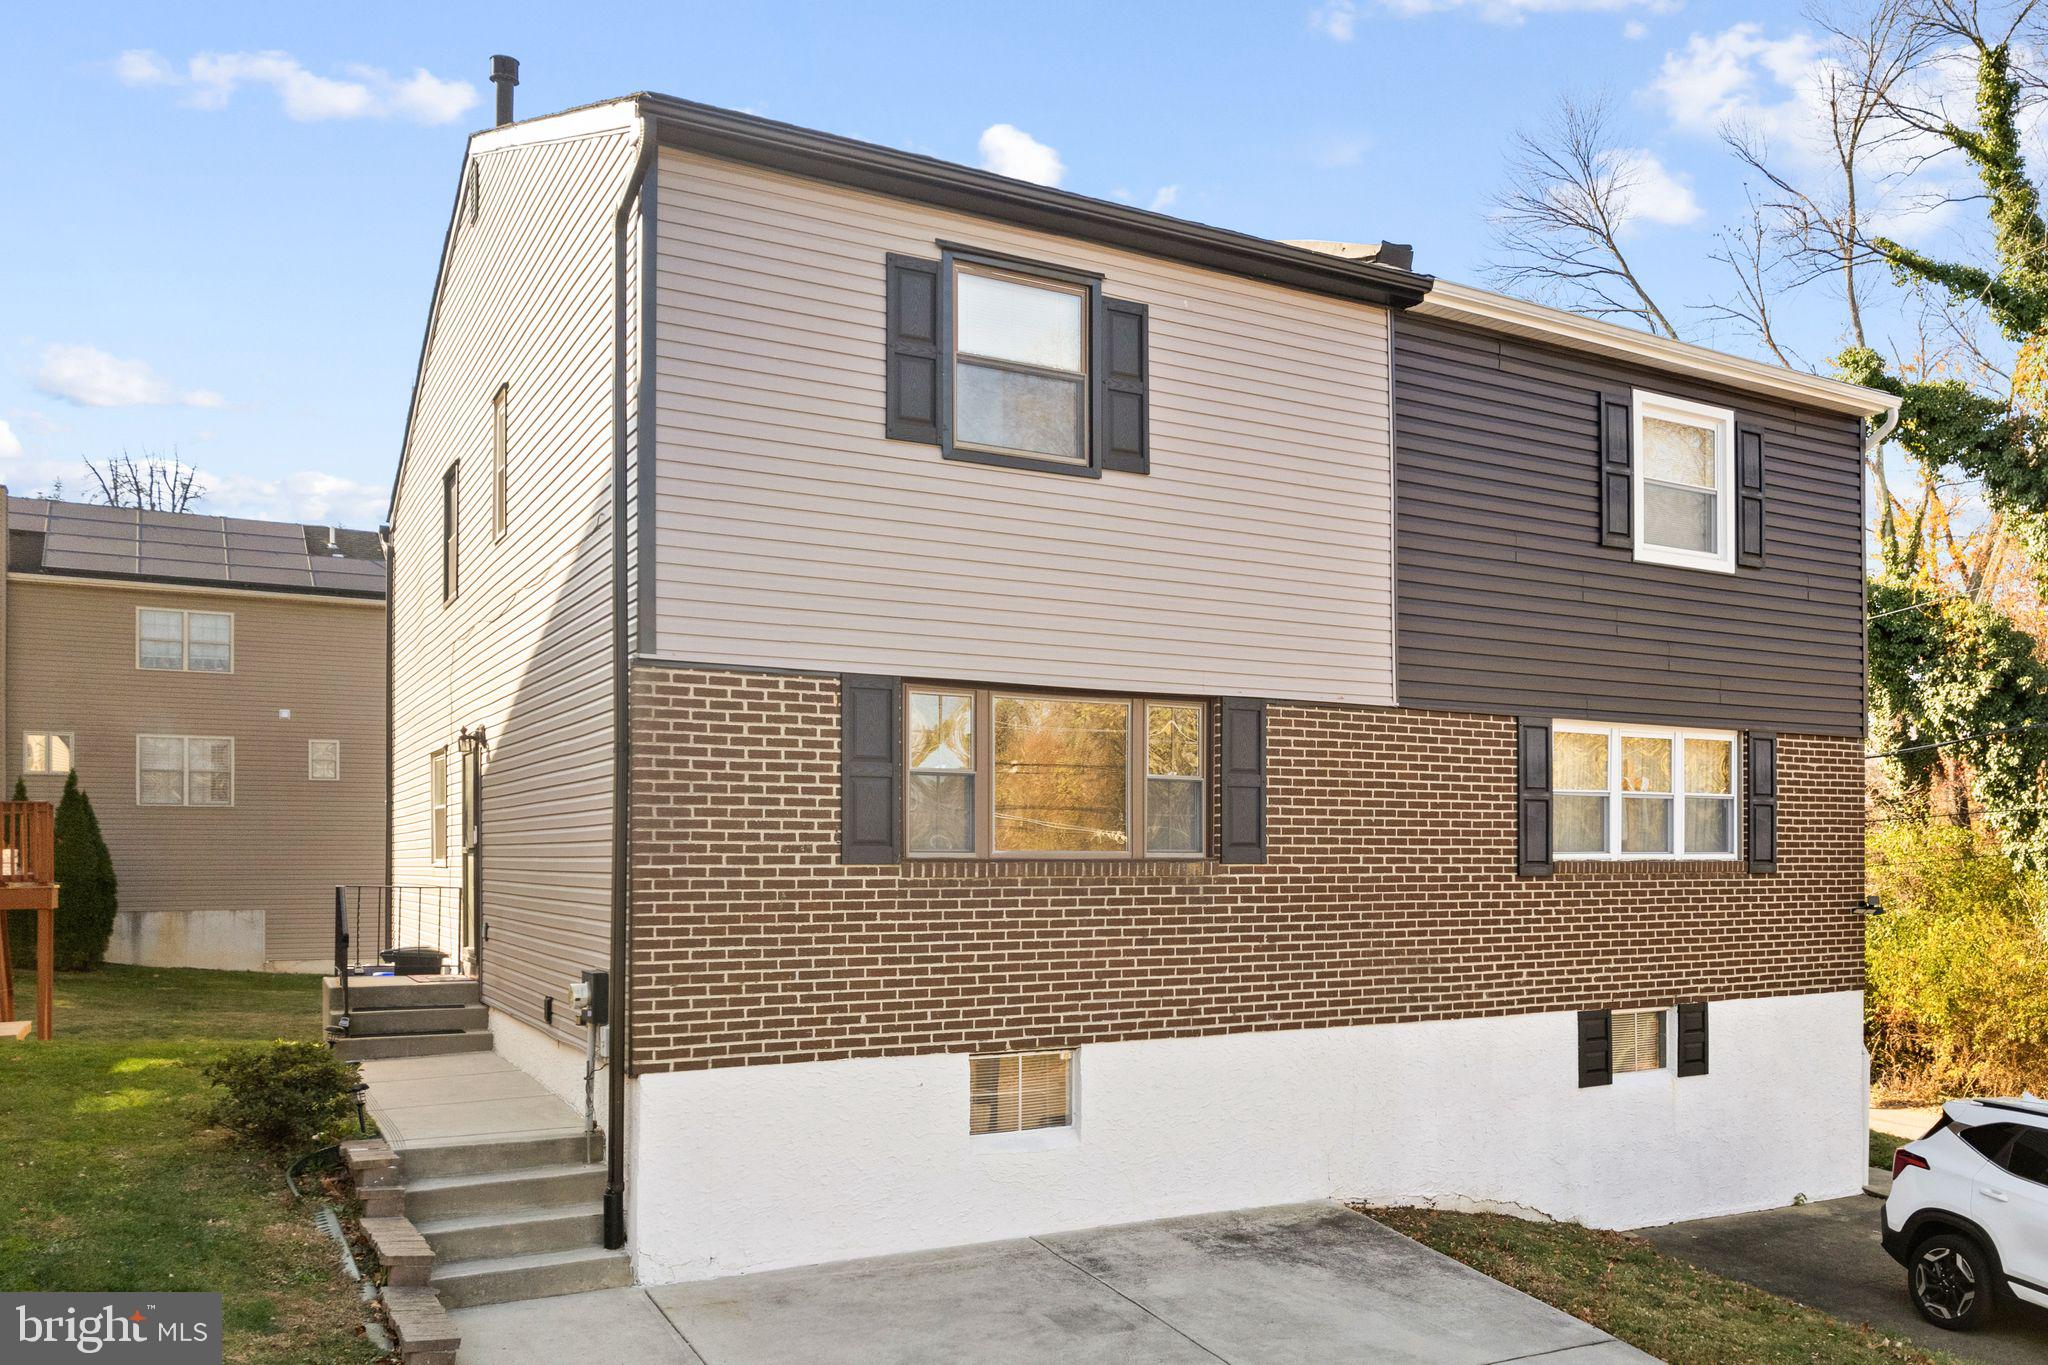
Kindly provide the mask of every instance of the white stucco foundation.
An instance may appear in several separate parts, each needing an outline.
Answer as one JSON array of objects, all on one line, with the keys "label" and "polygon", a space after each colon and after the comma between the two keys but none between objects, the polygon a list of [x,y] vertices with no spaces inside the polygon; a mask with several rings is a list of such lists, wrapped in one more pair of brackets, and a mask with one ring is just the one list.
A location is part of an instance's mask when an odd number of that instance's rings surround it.
[{"label": "white stucco foundation", "polygon": [[[584,1112],[586,1056],[585,1049],[567,1045],[546,1032],[494,1008],[488,1012],[488,1027],[493,1037],[493,1049],[579,1113]],[[592,1093],[598,1121],[602,1126],[606,1115],[608,1070],[601,1055]],[[558,1002],[558,1018],[567,1006]]]},{"label": "white stucco foundation", "polygon": [[1670,1071],[1617,1078],[1612,1086],[1578,1089],[1576,1015],[1569,1013],[1085,1046],[1076,1053],[1076,1128],[1069,1141],[1033,1150],[996,1150],[967,1136],[968,1058],[959,1054],[720,1069],[639,1077],[629,1098],[631,1237],[642,1282],[669,1282],[1123,1222],[1327,1197],[1494,1208],[1609,1227],[1639,1226],[1855,1194],[1865,1178],[1868,1142],[1859,992],[1713,1003],[1710,1075],[1677,1080]]},{"label": "white stucco foundation", "polygon": [[261,909],[198,911],[118,911],[109,941],[106,959],[117,963],[163,967],[183,967],[228,970],[264,970],[266,966],[266,912]]}]

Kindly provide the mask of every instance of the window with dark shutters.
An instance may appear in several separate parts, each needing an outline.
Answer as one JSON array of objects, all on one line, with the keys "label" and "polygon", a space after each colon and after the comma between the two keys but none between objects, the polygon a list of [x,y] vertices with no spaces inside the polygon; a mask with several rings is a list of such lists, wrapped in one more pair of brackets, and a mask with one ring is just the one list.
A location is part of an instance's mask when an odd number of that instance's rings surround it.
[{"label": "window with dark shutters", "polygon": [[898,741],[900,684],[894,678],[848,674],[841,679],[842,783],[841,863],[879,864],[899,862],[902,857],[901,808],[901,747]]},{"label": "window with dark shutters", "polygon": [[1737,562],[1740,567],[1760,568],[1764,565],[1765,533],[1765,453],[1763,433],[1754,427],[1738,426],[1736,437],[1736,540]]},{"label": "window with dark shutters", "polygon": [[940,444],[942,371],[940,324],[942,313],[941,262],[889,254],[886,267],[886,303],[888,340],[885,435],[890,439]]},{"label": "window with dark shutters", "polygon": [[1612,1084],[1612,1015],[1608,1010],[1580,1011],[1578,1018],[1578,1084],[1580,1088]]},{"label": "window with dark shutters", "polygon": [[1527,877],[1549,877],[1555,872],[1552,836],[1552,728],[1549,719],[1524,719],[1518,720],[1517,858],[1519,875]]},{"label": "window with dark shutters", "polygon": [[1680,1078],[1708,1074],[1708,1005],[1704,1002],[1681,1002],[1676,1009],[1677,1023],[1676,1073]]},{"label": "window with dark shutters", "polygon": [[1220,706],[1220,721],[1221,837],[1218,858],[1223,863],[1263,863],[1266,859],[1266,703],[1260,699],[1224,698]]},{"label": "window with dark shutters", "polygon": [[1148,369],[1148,317],[1145,305],[1114,299],[1104,299],[1104,342],[1095,386],[1098,424],[1097,440],[1101,467],[1107,471],[1141,474],[1149,473],[1147,373]]},{"label": "window with dark shutters", "polygon": [[1746,787],[1747,801],[1746,837],[1747,867],[1751,873],[1772,873],[1776,871],[1776,826],[1778,743],[1776,735],[1751,731],[1747,737]]},{"label": "window with dark shutters", "polygon": [[1632,547],[1633,439],[1631,396],[1624,392],[1602,394],[1598,401],[1599,422],[1600,502],[1600,543],[1607,547],[1628,548]]}]

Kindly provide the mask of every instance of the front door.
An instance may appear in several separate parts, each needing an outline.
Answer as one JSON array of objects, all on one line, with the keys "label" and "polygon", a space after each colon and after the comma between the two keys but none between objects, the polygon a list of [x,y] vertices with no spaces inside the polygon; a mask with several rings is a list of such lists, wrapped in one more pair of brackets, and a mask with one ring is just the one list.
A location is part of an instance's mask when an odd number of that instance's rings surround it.
[{"label": "front door", "polygon": [[483,746],[480,735],[462,745],[462,850],[461,925],[463,965],[468,974],[480,976],[482,932],[482,880],[483,860],[482,837],[482,764]]}]

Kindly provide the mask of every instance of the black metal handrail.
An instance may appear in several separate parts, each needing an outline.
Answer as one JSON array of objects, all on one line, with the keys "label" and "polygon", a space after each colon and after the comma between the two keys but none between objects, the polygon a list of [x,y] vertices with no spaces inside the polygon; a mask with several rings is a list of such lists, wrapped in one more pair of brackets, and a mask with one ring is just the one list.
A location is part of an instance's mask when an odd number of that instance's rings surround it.
[{"label": "black metal handrail", "polygon": [[438,968],[444,974],[462,971],[467,946],[460,888],[449,886],[358,885],[337,885],[334,889],[334,964],[340,992],[340,1014],[348,1016],[350,977],[391,974],[407,964],[403,949],[425,949],[443,954]]}]

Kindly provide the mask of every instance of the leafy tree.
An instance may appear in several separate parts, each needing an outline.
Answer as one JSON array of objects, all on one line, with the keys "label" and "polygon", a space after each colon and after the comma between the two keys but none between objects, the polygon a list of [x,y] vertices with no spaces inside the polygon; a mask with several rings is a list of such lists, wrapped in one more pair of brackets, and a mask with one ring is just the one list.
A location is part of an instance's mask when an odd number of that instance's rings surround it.
[{"label": "leafy tree", "polygon": [[[117,910],[117,881],[108,849],[88,796],[79,788],[75,771],[69,776],[55,814],[55,876],[60,888],[60,907],[56,915],[55,960],[59,970],[92,970],[103,964]],[[16,962],[32,964],[34,951],[34,912],[13,911],[8,929]]]}]

